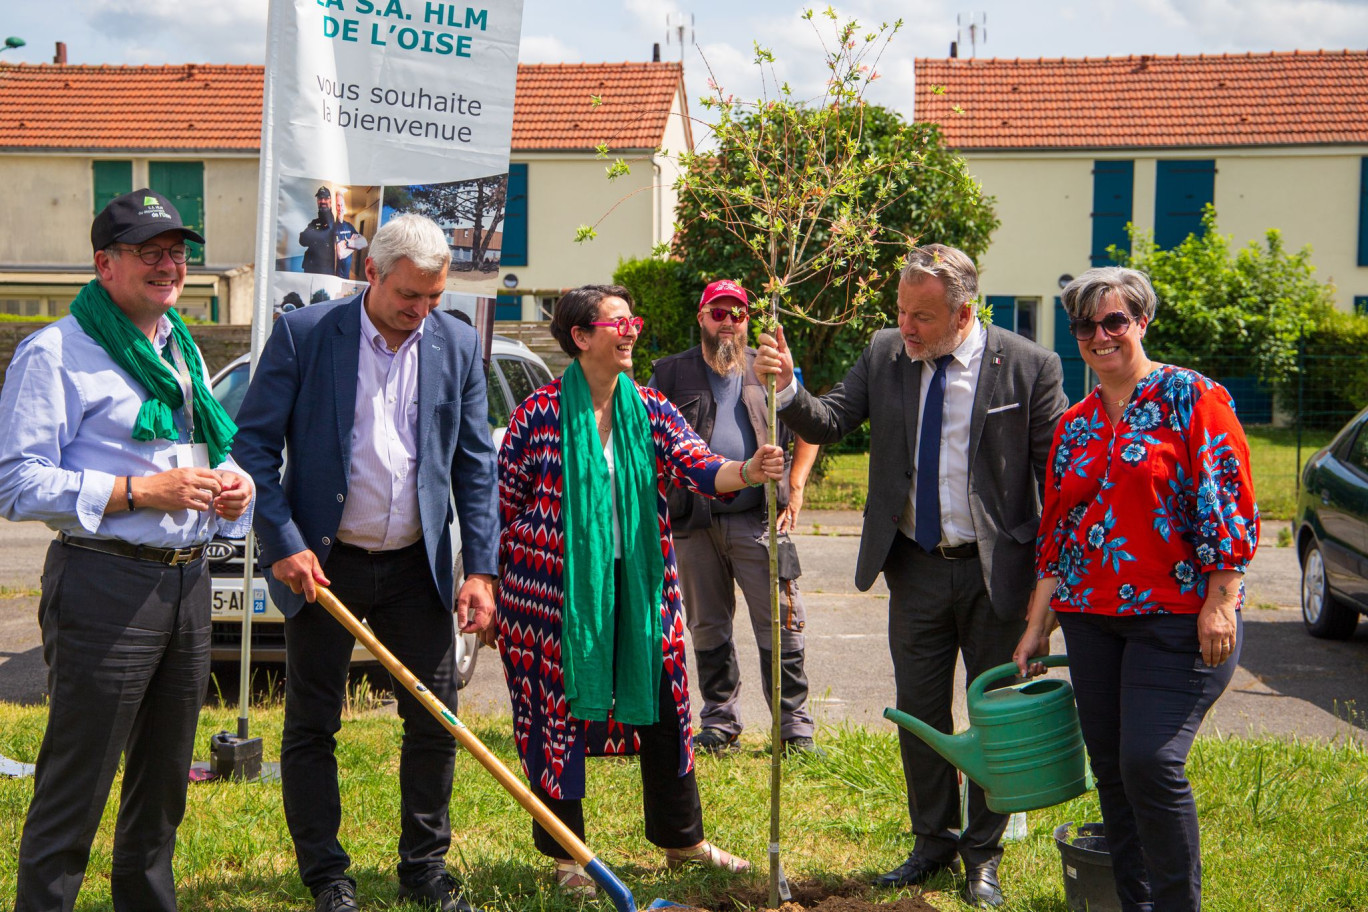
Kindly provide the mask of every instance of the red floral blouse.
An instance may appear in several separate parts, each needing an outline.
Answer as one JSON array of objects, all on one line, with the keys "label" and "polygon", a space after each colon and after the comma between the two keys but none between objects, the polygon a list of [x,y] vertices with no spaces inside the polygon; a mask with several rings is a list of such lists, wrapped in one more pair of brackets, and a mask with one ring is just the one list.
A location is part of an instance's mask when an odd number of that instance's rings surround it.
[{"label": "red floral blouse", "polygon": [[1250,471],[1248,446],[1229,394],[1221,385],[1191,370],[1164,365],[1142,378],[1115,427],[1107,418],[1099,388],[1064,413],[1056,430],[1045,489],[1041,529],[1037,544],[1037,576],[1059,579],[1051,606],[1056,611],[1122,615],[1156,613],[1198,613],[1207,595],[1207,574],[1216,570],[1245,571],[1258,546],[1259,520]]}]

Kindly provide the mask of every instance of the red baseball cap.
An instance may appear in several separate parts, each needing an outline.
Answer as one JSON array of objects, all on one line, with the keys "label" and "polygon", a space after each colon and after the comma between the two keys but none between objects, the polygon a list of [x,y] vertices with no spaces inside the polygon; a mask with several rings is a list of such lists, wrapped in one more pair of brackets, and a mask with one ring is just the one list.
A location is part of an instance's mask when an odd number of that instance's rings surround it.
[{"label": "red baseball cap", "polygon": [[720,298],[734,298],[744,306],[749,306],[747,293],[738,282],[727,279],[721,279],[713,282],[706,286],[699,303],[700,310],[712,304]]}]

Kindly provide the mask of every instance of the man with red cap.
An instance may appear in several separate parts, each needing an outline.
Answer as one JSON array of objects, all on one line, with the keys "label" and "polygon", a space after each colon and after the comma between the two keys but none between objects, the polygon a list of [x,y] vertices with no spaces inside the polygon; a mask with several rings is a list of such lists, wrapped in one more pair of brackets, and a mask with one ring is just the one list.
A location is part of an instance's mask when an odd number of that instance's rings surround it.
[{"label": "man with red cap", "polygon": [[[694,748],[714,753],[734,750],[741,731],[739,666],[733,639],[736,585],[741,587],[759,648],[762,684],[767,703],[772,695],[772,644],[767,513],[763,488],[745,488],[729,503],[706,499],[672,487],[668,498],[686,617],[693,642],[698,685],[703,697],[700,733],[694,737]],[[747,345],[749,311],[746,291],[735,281],[722,279],[708,285],[701,296],[697,318],[701,332],[701,345],[657,361],[650,385],[666,394],[713,451],[731,458],[743,458],[768,438],[766,389],[753,370],[756,351]],[[805,610],[797,582],[800,574],[796,550],[788,535],[802,506],[803,489],[818,451],[780,424],[778,444],[787,450],[793,441],[792,458],[778,489],[778,531],[781,631],[781,736],[785,751],[814,751],[813,722],[807,708],[808,685],[804,667]]]}]

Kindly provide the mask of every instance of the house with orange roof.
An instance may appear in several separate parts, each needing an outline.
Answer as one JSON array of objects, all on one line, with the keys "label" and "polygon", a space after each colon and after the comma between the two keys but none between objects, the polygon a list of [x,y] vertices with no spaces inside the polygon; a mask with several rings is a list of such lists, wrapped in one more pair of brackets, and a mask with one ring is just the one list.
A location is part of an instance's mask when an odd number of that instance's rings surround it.
[{"label": "house with orange roof", "polygon": [[1334,282],[1341,308],[1368,308],[1368,51],[1300,51],[1287,53],[1063,59],[917,59],[914,119],[940,124],[947,145],[964,155],[970,172],[996,200],[1001,224],[983,261],[980,289],[994,309],[994,321],[1032,336],[1065,358],[1066,390],[1073,399],[1090,385],[1056,296],[1064,283],[1091,266],[1109,264],[1108,245],[1127,246],[1127,223],[1152,233],[1161,248],[1173,247],[1199,229],[1203,205],[1214,204],[1220,230],[1241,246],[1276,227],[1293,251],[1309,244],[1319,279]]},{"label": "house with orange roof", "polygon": [[[242,65],[90,66],[0,64],[0,181],[12,194],[11,218],[0,224],[0,313],[31,315],[62,313],[77,289],[91,278],[90,219],[112,197],[147,185],[171,197],[188,223],[202,230],[208,242],[193,255],[180,310],[216,322],[246,323],[251,320],[263,82],[263,67]],[[508,209],[500,240],[502,284],[510,293],[499,297],[498,319],[540,320],[562,289],[609,280],[620,258],[645,255],[673,235],[675,166],[661,151],[693,148],[681,64],[652,62],[518,66]],[[631,173],[610,183],[598,151],[604,145],[631,164]],[[577,226],[598,222],[598,240],[581,246],[574,241]]]}]

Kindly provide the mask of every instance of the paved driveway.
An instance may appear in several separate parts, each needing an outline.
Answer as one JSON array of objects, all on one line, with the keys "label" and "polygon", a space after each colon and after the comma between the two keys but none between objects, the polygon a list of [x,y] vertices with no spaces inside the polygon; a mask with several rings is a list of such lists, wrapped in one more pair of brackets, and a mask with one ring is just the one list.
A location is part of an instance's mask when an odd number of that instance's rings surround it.
[{"label": "paved driveway", "polygon": [[[1241,736],[1259,734],[1364,738],[1368,724],[1368,622],[1347,642],[1312,640],[1302,628],[1298,606],[1298,567],[1292,549],[1267,547],[1260,551],[1247,578],[1246,641],[1241,664],[1232,684],[1207,719],[1204,730]],[[880,715],[892,703],[893,677],[886,642],[887,591],[880,580],[869,593],[856,592],[852,577],[858,546],[858,513],[807,511],[797,540],[804,571],[802,584],[808,605],[808,665],[814,714],[822,724],[852,723],[891,727]],[[43,555],[52,536],[42,525],[0,522],[0,622],[0,700],[33,704],[43,700],[45,675],[36,622],[36,596],[25,593],[38,587]],[[474,682],[462,693],[462,711],[506,711],[507,701],[500,665],[493,654],[482,653]],[[743,718],[756,732],[768,729],[767,717],[759,685],[758,661],[748,623],[739,630],[743,683]],[[1266,542],[1276,540],[1275,523],[1264,529]]]}]

